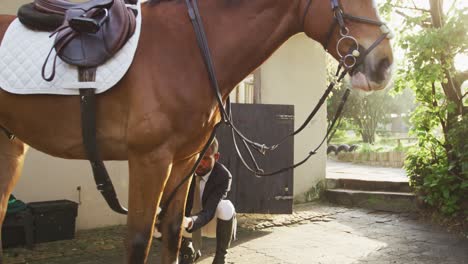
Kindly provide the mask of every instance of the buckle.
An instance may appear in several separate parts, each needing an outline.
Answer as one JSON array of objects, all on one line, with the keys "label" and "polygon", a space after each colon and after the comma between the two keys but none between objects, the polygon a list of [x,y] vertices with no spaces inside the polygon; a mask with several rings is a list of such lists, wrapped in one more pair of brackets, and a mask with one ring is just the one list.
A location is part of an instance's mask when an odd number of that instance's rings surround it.
[{"label": "buckle", "polygon": [[113,186],[106,183],[101,183],[103,184],[97,184],[96,186],[97,190],[101,192],[102,193],[107,193],[113,190]]}]

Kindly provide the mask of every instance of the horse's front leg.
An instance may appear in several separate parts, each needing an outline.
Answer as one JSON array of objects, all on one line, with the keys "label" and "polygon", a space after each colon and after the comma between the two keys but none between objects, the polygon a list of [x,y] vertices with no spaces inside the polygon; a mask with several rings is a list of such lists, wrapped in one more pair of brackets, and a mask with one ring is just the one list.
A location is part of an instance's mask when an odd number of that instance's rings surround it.
[{"label": "horse's front leg", "polygon": [[[21,173],[23,167],[24,159],[28,146],[18,139],[10,140],[0,129],[0,236],[1,234],[1,227],[7,211],[9,197]],[[2,252],[1,239],[0,242],[0,264],[2,263]]]},{"label": "horse's front leg", "polygon": [[127,245],[127,260],[129,264],[142,264],[146,263],[153,235],[156,211],[160,201],[163,188],[171,170],[172,154],[161,147],[155,150],[142,152],[134,151],[130,151],[129,156],[129,169],[130,173],[129,177],[129,209],[127,221],[128,230]]},{"label": "horse's front leg", "polygon": [[[184,215],[187,196],[191,180],[191,178],[189,179],[181,185],[180,185],[185,177],[189,174],[196,161],[198,155],[194,156],[194,157],[174,163],[169,179],[165,187],[161,205],[163,206],[162,211],[161,218],[157,218],[160,222],[159,227],[162,234],[163,247],[162,250],[162,263],[173,263],[176,261],[180,247],[180,242],[182,226],[182,220]],[[174,197],[170,200],[168,199],[172,196]],[[176,189],[179,184],[180,188]]]},{"label": "horse's front leg", "polygon": [[[186,181],[177,189],[176,189],[190,172],[196,161],[198,155],[191,158],[174,163],[169,179],[166,185],[161,203],[163,212],[158,219],[160,222],[159,227],[162,234],[162,263],[172,263],[177,259],[180,247],[180,241],[182,228],[182,221],[185,210],[185,205],[190,184],[191,178]],[[174,198],[168,198],[172,196]]]}]

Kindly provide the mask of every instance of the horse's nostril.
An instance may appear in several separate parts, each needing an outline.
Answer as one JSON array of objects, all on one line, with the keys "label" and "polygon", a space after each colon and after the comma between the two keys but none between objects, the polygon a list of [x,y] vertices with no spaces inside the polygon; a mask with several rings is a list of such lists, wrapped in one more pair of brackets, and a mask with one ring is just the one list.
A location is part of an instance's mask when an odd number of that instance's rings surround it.
[{"label": "horse's nostril", "polygon": [[390,66],[391,64],[389,59],[387,58],[383,58],[385,59],[382,59],[379,63],[378,67],[379,71],[384,72],[386,72]]},{"label": "horse's nostril", "polygon": [[388,75],[388,69],[390,68],[391,64],[390,60],[387,57],[380,60],[376,68],[375,75],[375,81],[377,81],[379,83],[383,82],[387,77]]}]

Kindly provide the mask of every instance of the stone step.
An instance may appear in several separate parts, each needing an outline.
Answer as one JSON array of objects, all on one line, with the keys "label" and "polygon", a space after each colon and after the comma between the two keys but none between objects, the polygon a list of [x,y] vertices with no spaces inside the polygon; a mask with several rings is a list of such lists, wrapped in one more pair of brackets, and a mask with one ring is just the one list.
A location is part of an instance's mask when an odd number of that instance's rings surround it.
[{"label": "stone step", "polygon": [[418,207],[416,197],[414,194],[406,192],[393,192],[371,191],[360,190],[338,189],[329,189],[325,191],[325,198],[330,202],[337,204],[353,207],[358,207],[377,210],[395,212],[406,212],[417,211]]},{"label": "stone step", "polygon": [[326,181],[327,185],[327,189],[346,189],[355,190],[372,191],[395,192],[411,192],[411,190],[408,181],[373,181],[353,179],[339,179],[327,178]]}]

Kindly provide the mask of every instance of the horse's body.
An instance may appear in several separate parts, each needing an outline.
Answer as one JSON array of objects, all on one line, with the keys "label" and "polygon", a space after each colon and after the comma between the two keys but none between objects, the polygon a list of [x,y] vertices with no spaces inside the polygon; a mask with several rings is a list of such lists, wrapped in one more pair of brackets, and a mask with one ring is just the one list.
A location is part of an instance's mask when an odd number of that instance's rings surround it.
[{"label": "horse's body", "polygon": [[[97,133],[101,155],[104,160],[128,160],[130,173],[129,186],[129,204],[127,248],[128,263],[145,263],[151,241],[156,209],[164,194],[168,195],[190,170],[216,123],[221,120],[218,108],[185,6],[178,0],[154,5],[144,4],[142,8],[143,23],[141,36],[136,56],[128,73],[113,89],[97,96]],[[234,86],[263,62],[283,43],[294,34],[305,31],[308,36],[324,44],[333,17],[328,1],[317,1],[313,3],[303,26],[301,19],[306,7],[306,0],[202,0],[200,6],[223,98],[227,96]],[[0,133],[0,224],[4,218],[8,197],[20,175],[27,144],[39,150],[54,156],[72,159],[86,159],[81,134],[79,97],[75,96],[31,95],[14,95],[0,89],[0,125],[15,134],[17,138],[10,141]],[[189,183],[187,181],[170,203],[161,225],[163,236],[163,263],[172,263],[176,260],[179,243],[182,215]],[[389,41],[384,41],[367,57],[368,72],[364,72],[370,81],[387,70],[378,66],[382,60],[393,61]],[[343,0],[343,9],[350,13],[377,19],[375,10],[370,0]],[[366,47],[380,35],[378,28],[356,23],[349,23],[350,32]],[[0,40],[14,17],[0,15]],[[370,89],[379,89],[386,84],[389,75],[369,84]],[[338,36],[333,36],[330,50],[334,50]]]}]

